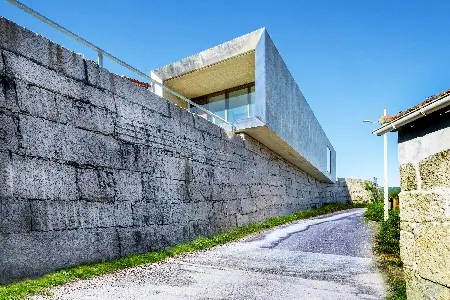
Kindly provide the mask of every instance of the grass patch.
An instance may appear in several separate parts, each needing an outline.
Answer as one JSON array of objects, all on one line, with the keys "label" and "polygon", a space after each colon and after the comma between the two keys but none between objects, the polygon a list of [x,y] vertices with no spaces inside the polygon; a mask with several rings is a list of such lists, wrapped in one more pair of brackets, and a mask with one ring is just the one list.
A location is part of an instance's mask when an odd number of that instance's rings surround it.
[{"label": "grass patch", "polygon": [[367,208],[364,215],[366,219],[373,221],[379,222],[383,221],[384,207],[384,206],[383,202],[375,201],[377,202],[373,202],[367,205]]},{"label": "grass patch", "polygon": [[406,300],[406,286],[403,269],[403,264],[400,258],[400,247],[399,243],[400,237],[400,225],[399,210],[390,210],[388,219],[384,222],[383,217],[383,202],[376,202],[369,205],[365,213],[365,218],[379,223],[379,231],[375,238],[375,247],[377,258],[377,262],[380,268],[386,277],[386,280],[389,285],[388,294],[385,300]]},{"label": "grass patch", "polygon": [[389,211],[389,215],[387,220],[380,223],[380,231],[377,237],[377,250],[382,253],[389,254],[393,254],[400,255],[400,247],[399,243],[400,237],[400,224],[399,209]]},{"label": "grass patch", "polygon": [[406,300],[406,285],[403,271],[402,266],[403,265],[398,255],[396,254],[390,254],[378,253],[378,257],[377,261],[379,266],[383,271],[387,279],[389,285],[388,294],[385,299],[388,300]]},{"label": "grass patch", "polygon": [[7,285],[0,286],[0,299],[23,299],[28,296],[41,293],[47,293],[49,288],[80,279],[85,279],[135,266],[163,261],[167,258],[181,254],[206,249],[237,240],[247,235],[260,232],[267,229],[295,221],[334,212],[359,207],[363,205],[347,204],[327,204],[320,208],[301,211],[285,216],[271,218],[263,222],[253,223],[249,225],[232,229],[226,232],[207,237],[201,237],[189,242],[173,246],[164,250],[150,252],[143,254],[134,255],[106,262],[102,262],[78,266],[60,270],[35,279],[30,279]]}]

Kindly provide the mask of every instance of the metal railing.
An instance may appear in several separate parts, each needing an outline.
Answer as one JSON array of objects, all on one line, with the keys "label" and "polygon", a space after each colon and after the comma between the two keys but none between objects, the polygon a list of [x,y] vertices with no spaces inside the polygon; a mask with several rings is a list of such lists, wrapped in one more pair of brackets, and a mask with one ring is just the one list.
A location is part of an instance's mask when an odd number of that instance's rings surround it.
[{"label": "metal railing", "polygon": [[127,69],[148,80],[153,86],[156,85],[160,87],[164,90],[186,102],[191,105],[206,113],[214,118],[218,119],[227,124],[231,127],[231,131],[236,128],[231,123],[219,116],[206,109],[189,99],[177,92],[169,88],[163,84],[155,80],[146,74],[135,68],[123,61],[117,58],[111,54],[99,47],[98,47],[67,29],[51,20],[27,6],[20,2],[16,0],[6,0],[10,3],[40,20],[57,29],[77,41],[97,52],[98,55],[97,62],[100,67],[103,67],[103,57],[106,57],[117,63]]}]

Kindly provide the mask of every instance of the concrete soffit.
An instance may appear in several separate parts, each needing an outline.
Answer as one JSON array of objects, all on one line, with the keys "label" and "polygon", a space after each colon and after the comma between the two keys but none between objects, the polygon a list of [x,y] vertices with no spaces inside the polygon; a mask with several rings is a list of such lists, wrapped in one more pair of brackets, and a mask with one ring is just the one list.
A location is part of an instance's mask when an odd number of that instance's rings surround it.
[{"label": "concrete soffit", "polygon": [[162,81],[166,81],[202,68],[213,65],[243,54],[247,52],[254,51],[259,40],[265,31],[265,27],[242,36],[216,46],[193,55],[162,67],[153,71]]},{"label": "concrete soffit", "polygon": [[255,81],[255,50],[251,50],[246,52],[216,63],[195,70],[164,81],[165,85],[189,98],[193,98],[223,90]]}]

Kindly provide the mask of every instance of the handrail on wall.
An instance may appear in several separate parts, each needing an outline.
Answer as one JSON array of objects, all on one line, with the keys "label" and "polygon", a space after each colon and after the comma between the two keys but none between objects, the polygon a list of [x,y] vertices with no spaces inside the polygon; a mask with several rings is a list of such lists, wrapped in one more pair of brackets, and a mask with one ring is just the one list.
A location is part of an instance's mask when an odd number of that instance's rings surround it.
[{"label": "handrail on wall", "polygon": [[151,82],[152,85],[157,85],[166,91],[188,103],[188,104],[196,107],[200,110],[213,117],[220,120],[229,125],[230,125],[232,130],[236,129],[233,125],[221,117],[215,114],[199,105],[175,91],[169,88],[163,84],[154,80],[154,79],[149,76],[109,53],[86,40],[60,25],[56,23],[39,13],[20,2],[16,0],[7,0],[7,1],[26,12],[53,27],[59,30],[75,40],[83,44],[88,47],[97,52],[98,56],[97,62],[100,67],[103,67],[103,56],[107,57],[113,61],[133,72],[146,79]]}]

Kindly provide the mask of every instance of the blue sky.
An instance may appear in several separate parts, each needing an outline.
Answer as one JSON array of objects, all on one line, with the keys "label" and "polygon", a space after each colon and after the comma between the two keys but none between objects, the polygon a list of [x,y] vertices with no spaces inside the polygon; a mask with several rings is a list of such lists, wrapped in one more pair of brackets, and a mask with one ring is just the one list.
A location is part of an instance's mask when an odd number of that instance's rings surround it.
[{"label": "blue sky", "polygon": [[[371,135],[375,125],[362,123],[363,119],[377,120],[385,106],[390,115],[413,106],[429,96],[450,88],[450,78],[447,69],[450,63],[450,27],[448,23],[449,1],[286,1],[138,1],[74,0],[56,1],[22,0],[29,6],[141,70],[146,72],[262,27],[266,28],[337,152],[337,177],[379,178],[381,184],[383,176],[383,138]],[[95,53],[9,4],[4,0],[0,0],[0,15],[5,17],[91,59],[95,59]],[[397,134],[389,134],[389,175],[391,185],[399,185],[397,154]],[[115,73],[132,76],[129,72],[105,60],[105,66]]]}]

